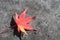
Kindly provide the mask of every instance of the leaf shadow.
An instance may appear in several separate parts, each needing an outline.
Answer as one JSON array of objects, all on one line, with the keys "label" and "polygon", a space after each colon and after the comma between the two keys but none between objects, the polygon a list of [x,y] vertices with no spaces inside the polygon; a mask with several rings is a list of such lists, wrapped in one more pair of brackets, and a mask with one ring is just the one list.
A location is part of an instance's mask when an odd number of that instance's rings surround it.
[{"label": "leaf shadow", "polygon": [[10,28],[13,29],[13,33],[14,37],[15,35],[21,40],[23,40],[21,38],[23,35],[21,31],[19,33],[17,30],[17,24],[16,24],[14,19],[13,16],[12,16],[10,24]]}]

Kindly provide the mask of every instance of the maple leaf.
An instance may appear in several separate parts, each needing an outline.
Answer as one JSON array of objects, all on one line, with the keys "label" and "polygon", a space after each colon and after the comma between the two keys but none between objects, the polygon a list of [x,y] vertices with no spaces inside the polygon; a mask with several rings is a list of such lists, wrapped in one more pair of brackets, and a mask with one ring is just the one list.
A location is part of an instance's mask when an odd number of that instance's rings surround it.
[{"label": "maple leaf", "polygon": [[26,17],[27,8],[25,8],[25,9],[19,16],[16,12],[15,21],[17,25],[17,29],[19,33],[20,31],[26,34],[27,35],[29,34],[25,31],[27,30],[35,30],[35,28],[34,28],[30,25],[29,24],[32,20],[36,18],[35,16],[31,17]]}]

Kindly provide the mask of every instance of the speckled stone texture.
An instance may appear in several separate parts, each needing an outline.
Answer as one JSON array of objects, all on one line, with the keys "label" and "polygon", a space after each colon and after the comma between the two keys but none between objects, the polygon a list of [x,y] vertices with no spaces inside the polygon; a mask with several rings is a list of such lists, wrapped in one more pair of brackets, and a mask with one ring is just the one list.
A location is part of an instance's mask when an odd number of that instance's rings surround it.
[{"label": "speckled stone texture", "polygon": [[[21,14],[19,13],[25,9],[23,8],[26,8],[27,6],[28,10],[26,14],[28,16],[37,16],[37,18],[33,21],[31,23],[32,26],[38,30],[36,31],[27,31],[29,35],[28,36],[24,35],[23,36],[22,38],[21,36],[22,40],[60,40],[60,0],[0,0],[0,32],[1,32],[9,27],[10,25],[11,20],[12,16],[16,16],[15,15],[15,11],[16,12],[19,14]],[[8,31],[2,34],[0,34],[0,40],[20,40],[18,37],[13,35],[13,30],[8,30]],[[14,17],[14,18],[15,18],[16,17]]]}]

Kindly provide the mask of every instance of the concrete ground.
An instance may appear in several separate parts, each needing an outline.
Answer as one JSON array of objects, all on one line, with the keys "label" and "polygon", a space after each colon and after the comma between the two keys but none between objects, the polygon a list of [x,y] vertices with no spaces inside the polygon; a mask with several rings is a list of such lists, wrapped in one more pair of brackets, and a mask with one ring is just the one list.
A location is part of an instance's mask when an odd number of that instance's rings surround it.
[{"label": "concrete ground", "polygon": [[[11,20],[12,16],[15,16],[15,12],[19,13],[18,14],[22,13],[20,12],[24,10],[24,8],[26,8],[27,6],[28,10],[26,14],[28,16],[36,16],[37,14],[37,18],[33,21],[31,23],[32,26],[38,30],[36,31],[27,31],[29,35],[28,36],[24,35],[22,35],[24,36],[20,38],[23,40],[60,40],[60,0],[0,0],[0,32],[1,32],[9,27],[10,25]],[[7,30],[9,31],[2,33],[4,34],[0,34],[0,40],[20,40],[19,37],[13,35],[13,30]]]}]

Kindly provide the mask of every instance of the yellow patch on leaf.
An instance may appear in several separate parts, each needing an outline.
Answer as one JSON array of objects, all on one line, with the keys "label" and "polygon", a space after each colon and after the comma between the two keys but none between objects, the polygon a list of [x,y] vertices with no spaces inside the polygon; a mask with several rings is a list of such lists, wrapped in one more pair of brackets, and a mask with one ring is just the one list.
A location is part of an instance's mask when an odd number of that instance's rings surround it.
[{"label": "yellow patch on leaf", "polygon": [[22,25],[18,25],[18,32],[20,32],[21,31],[27,35],[29,34],[25,31],[25,30]]}]

